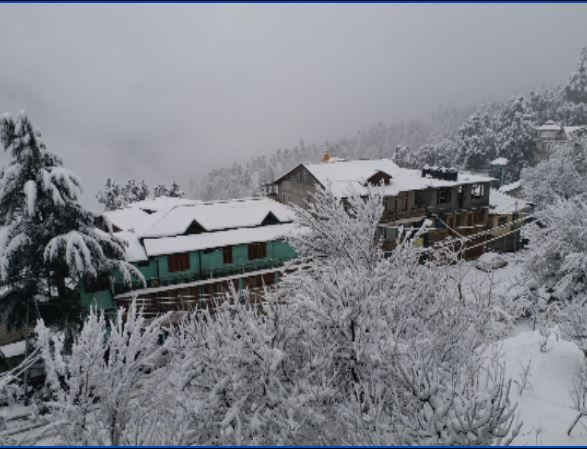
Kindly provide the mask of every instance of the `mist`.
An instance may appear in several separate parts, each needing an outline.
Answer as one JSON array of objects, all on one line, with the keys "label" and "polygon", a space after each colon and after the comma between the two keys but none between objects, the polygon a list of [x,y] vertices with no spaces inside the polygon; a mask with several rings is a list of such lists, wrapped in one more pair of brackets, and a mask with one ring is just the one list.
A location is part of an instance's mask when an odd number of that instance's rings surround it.
[{"label": "mist", "polygon": [[[587,44],[587,4],[482,5],[312,4],[264,5],[260,4],[84,5],[5,5],[0,5],[0,110],[13,113],[25,108],[50,150],[59,153],[66,166],[83,178],[85,204],[97,207],[94,195],[109,175],[121,181],[136,177],[152,183],[177,181],[187,187],[187,180],[204,176],[208,170],[296,144],[300,139],[313,143],[350,135],[377,122],[389,123],[427,117],[440,105],[467,106],[564,83],[575,66],[581,47]],[[8,155],[2,154],[0,162],[5,163]]]}]

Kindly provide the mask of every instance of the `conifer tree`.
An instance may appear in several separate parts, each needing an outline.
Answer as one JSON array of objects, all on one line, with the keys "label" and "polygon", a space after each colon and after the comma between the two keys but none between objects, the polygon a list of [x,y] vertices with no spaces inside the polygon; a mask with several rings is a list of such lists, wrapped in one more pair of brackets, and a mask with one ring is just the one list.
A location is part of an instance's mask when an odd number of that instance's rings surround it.
[{"label": "conifer tree", "polygon": [[576,71],[571,76],[565,88],[565,95],[567,99],[575,103],[587,103],[587,47],[584,47],[579,58]]},{"label": "conifer tree", "polygon": [[[10,287],[14,293],[11,303],[12,319],[25,320],[34,309],[36,299],[55,299],[55,289],[59,301],[74,297],[67,281],[71,280],[75,283],[82,279],[92,280],[118,269],[129,282],[132,275],[142,278],[137,269],[125,261],[124,243],[109,232],[97,228],[98,215],[83,208],[78,201],[81,190],[81,182],[75,174],[64,168],[61,159],[54,153],[48,151],[40,139],[40,133],[34,129],[25,112],[21,111],[16,119],[5,113],[0,119],[0,141],[13,158],[0,174],[0,286]],[[106,229],[110,228],[107,219],[101,217]]]}]

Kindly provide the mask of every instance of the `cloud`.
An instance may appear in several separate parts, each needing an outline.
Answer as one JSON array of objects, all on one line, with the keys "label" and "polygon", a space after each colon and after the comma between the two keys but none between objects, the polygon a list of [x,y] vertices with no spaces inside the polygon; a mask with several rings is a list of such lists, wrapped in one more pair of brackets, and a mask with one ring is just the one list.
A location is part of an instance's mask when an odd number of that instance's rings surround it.
[{"label": "cloud", "polygon": [[96,205],[93,196],[108,175],[122,180],[137,176],[153,183],[177,179],[187,187],[187,180],[200,177],[213,167],[292,145],[301,140],[314,143],[351,134],[378,121],[391,122],[427,116],[438,104],[469,105],[491,98],[504,98],[536,88],[566,81],[581,47],[587,43],[587,5],[500,5],[294,4],[276,5],[246,4],[124,5],[102,4],[70,5],[4,5],[0,5],[0,109],[12,112],[25,108],[49,144],[84,181],[87,204]]}]

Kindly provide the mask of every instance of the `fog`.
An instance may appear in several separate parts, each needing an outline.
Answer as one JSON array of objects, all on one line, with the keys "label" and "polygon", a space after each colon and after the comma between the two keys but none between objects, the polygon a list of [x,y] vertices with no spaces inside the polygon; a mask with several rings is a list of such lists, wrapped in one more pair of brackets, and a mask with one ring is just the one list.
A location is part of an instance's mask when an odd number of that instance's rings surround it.
[{"label": "fog", "polygon": [[25,108],[34,124],[43,132],[44,140],[85,183],[84,203],[96,207],[95,194],[108,175],[122,181],[132,177],[143,178],[150,183],[178,181],[187,189],[187,180],[203,176],[209,169],[295,145],[301,139],[310,144],[349,135],[380,121],[388,123],[426,117],[440,105],[464,106],[526,93],[531,89],[564,83],[573,69],[582,46],[587,45],[587,4],[531,5],[492,4],[476,5],[321,4],[127,5],[101,4],[71,5],[4,5],[0,5],[0,110],[15,113]]}]

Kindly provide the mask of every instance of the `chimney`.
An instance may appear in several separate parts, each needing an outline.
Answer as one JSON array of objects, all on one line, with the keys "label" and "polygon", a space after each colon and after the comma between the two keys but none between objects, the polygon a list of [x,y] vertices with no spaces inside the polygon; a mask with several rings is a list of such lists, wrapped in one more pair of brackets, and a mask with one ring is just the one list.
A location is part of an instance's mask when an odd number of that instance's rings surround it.
[{"label": "chimney", "polygon": [[329,152],[328,149],[325,149],[322,159],[322,162],[325,163],[330,161],[331,157]]}]

